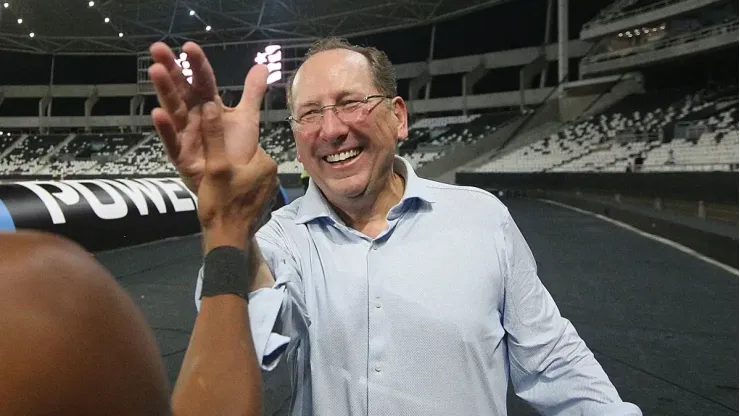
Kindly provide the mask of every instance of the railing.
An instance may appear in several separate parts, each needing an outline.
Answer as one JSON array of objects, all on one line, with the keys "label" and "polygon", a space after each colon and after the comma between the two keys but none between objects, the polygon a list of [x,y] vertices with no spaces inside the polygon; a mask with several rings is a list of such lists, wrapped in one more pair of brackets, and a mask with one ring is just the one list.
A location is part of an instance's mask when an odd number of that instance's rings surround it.
[{"label": "railing", "polygon": [[676,172],[697,171],[701,171],[705,172],[710,171],[738,172],[738,163],[680,163],[682,164],[643,165],[640,172]]},{"label": "railing", "polygon": [[618,0],[605,8],[595,17],[583,25],[581,29],[585,30],[597,25],[601,24],[602,21],[610,19],[613,15],[617,14],[624,8],[634,3],[635,0]]},{"label": "railing", "polygon": [[589,64],[622,58],[635,54],[654,51],[703,39],[709,38],[715,36],[738,31],[738,20],[733,21],[701,29],[700,30],[652,42],[637,46],[604,53],[583,58],[582,64]]},{"label": "railing", "polygon": [[632,142],[650,142],[652,141],[661,140],[662,138],[659,132],[631,132],[625,131],[615,136],[611,141],[619,143]]},{"label": "railing", "polygon": [[583,29],[588,29],[594,26],[606,24],[629,17],[645,13],[654,10],[666,7],[670,5],[686,1],[687,0],[664,0],[658,2],[652,3],[643,7],[623,12],[619,12],[605,16],[603,18],[584,24]]}]

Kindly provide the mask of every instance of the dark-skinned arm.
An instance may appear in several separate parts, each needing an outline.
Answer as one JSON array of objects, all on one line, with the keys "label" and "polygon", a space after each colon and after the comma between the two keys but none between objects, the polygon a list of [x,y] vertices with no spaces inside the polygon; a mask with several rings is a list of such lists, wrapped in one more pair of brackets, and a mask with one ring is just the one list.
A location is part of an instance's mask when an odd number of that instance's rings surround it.
[{"label": "dark-skinned arm", "polygon": [[[238,295],[224,294],[219,296],[204,297],[201,302],[201,307],[172,397],[172,405],[175,416],[214,414],[223,415],[263,415],[263,405],[261,377],[249,323],[247,301]],[[208,253],[216,247],[229,246],[249,251],[253,251],[245,244],[247,233],[234,230],[207,229],[204,233],[204,252]],[[250,269],[250,276],[254,275]]]}]

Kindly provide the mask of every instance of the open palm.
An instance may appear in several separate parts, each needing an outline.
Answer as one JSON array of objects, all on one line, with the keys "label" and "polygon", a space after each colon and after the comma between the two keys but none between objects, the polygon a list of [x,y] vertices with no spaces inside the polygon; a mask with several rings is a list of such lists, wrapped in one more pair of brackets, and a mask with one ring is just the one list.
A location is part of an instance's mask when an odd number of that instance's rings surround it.
[{"label": "open palm", "polygon": [[260,106],[266,90],[267,68],[263,65],[255,65],[249,72],[246,79],[243,95],[238,105],[234,107],[223,106],[219,97],[214,72],[202,49],[194,43],[188,42],[183,47],[193,72],[192,85],[184,78],[181,68],[175,63],[175,55],[165,43],[157,42],[149,49],[155,63],[149,69],[150,77],[154,84],[161,108],[155,108],[152,114],[153,122],[164,144],[168,156],[189,188],[196,193],[202,179],[205,167],[205,159],[201,128],[201,104],[210,101],[215,101],[221,104],[224,110],[222,117],[225,150],[230,162],[234,164],[247,164],[257,152],[259,136]]}]

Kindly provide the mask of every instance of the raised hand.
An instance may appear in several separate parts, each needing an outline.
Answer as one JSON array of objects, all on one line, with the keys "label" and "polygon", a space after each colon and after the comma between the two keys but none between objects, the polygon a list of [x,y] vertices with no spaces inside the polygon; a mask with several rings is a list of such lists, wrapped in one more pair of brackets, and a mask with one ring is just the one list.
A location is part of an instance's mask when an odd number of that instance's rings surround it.
[{"label": "raised hand", "polygon": [[154,125],[163,143],[169,158],[186,184],[192,191],[197,193],[205,168],[205,161],[201,122],[200,105],[210,101],[217,101],[223,110],[220,119],[223,126],[223,138],[227,157],[232,164],[245,164],[254,156],[258,149],[259,133],[260,108],[266,87],[267,68],[262,65],[256,65],[250,71],[245,82],[245,87],[240,103],[235,107],[225,107],[220,101],[214,73],[202,49],[196,43],[188,42],[182,48],[187,55],[193,72],[191,86],[182,74],[182,69],[175,63],[175,55],[165,43],[157,42],[149,49],[155,63],[149,68],[149,75],[154,84],[161,107],[153,109],[152,116]]},{"label": "raised hand", "polygon": [[[248,162],[235,161],[227,155],[224,125],[222,119],[226,113],[219,100],[206,102],[202,107],[201,122],[201,133],[203,140],[205,167],[198,192],[199,207],[198,214],[207,239],[212,235],[230,241],[246,241],[252,237],[258,226],[266,203],[272,199],[276,191],[277,163],[259,147]],[[212,240],[208,245],[214,245]]]}]

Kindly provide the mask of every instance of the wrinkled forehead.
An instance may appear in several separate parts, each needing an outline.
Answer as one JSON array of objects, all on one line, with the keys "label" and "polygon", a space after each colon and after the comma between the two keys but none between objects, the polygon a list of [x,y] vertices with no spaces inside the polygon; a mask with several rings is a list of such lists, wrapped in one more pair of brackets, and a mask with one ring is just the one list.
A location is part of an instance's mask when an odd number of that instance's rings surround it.
[{"label": "wrinkled forehead", "polygon": [[369,63],[365,56],[357,52],[341,49],[336,49],[317,53],[305,61],[296,74],[292,86],[292,102],[295,109],[310,104],[324,104],[331,103],[342,96],[357,94],[361,96],[377,93],[373,83],[372,74]]}]

